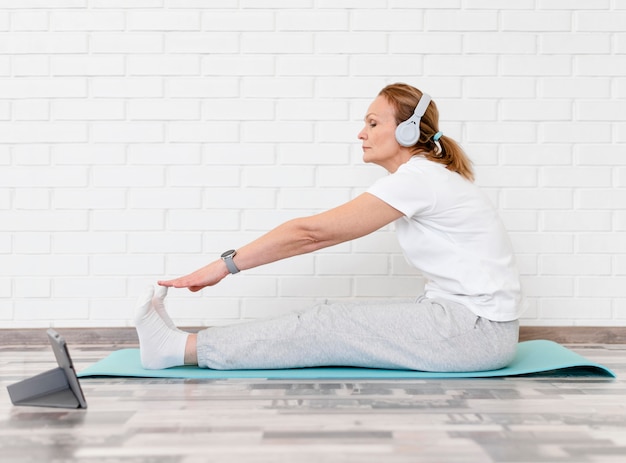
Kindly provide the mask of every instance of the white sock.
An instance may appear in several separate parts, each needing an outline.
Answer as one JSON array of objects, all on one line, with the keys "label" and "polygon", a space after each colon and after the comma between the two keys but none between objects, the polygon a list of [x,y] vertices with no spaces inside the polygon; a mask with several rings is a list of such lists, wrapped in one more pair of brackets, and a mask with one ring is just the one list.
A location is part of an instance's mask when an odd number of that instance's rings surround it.
[{"label": "white sock", "polygon": [[164,300],[167,295],[168,291],[168,287],[161,286],[157,286],[152,299],[152,304],[154,308],[165,323],[170,328],[176,331],[183,333],[183,331],[177,328],[173,321],[169,316],[166,310]]},{"label": "white sock", "polygon": [[184,365],[184,356],[188,333],[172,330],[159,315],[152,303],[154,288],[150,287],[145,294],[138,299],[135,320],[135,326],[139,337],[142,366],[146,369],[162,369],[177,366]]}]

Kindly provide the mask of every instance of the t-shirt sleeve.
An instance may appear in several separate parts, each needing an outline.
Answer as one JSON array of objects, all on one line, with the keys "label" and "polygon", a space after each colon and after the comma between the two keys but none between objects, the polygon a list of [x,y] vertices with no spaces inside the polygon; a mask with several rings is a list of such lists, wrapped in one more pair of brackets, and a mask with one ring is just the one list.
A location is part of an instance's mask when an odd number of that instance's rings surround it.
[{"label": "t-shirt sleeve", "polygon": [[429,187],[427,178],[416,173],[410,172],[401,172],[399,171],[380,179],[368,188],[367,192],[377,197],[402,213],[407,217],[412,217],[426,212],[432,209],[434,205],[434,194],[433,189]]}]

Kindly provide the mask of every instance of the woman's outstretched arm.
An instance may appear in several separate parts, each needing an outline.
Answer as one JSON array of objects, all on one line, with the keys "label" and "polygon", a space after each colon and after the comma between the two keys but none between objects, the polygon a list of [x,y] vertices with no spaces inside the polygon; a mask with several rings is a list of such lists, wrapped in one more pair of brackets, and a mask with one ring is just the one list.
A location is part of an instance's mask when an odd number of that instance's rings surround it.
[{"label": "woman's outstretched arm", "polygon": [[[375,196],[368,193],[364,193],[356,198],[340,206],[315,215],[291,220],[280,225],[254,241],[238,249],[234,261],[239,270],[249,269],[290,257],[308,253],[367,235],[400,218],[403,214]],[[171,280],[159,281],[159,285],[180,288],[187,288],[192,291],[197,291],[207,286],[215,285],[230,273],[222,260],[218,259],[188,275]]]}]

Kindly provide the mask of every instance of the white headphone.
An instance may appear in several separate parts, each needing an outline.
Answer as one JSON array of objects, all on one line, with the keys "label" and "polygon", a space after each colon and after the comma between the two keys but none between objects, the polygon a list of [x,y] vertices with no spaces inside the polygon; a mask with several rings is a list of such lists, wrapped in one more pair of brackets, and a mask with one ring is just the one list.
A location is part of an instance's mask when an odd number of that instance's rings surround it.
[{"label": "white headphone", "polygon": [[427,94],[423,93],[423,94],[416,107],[413,115],[407,120],[399,124],[396,129],[395,134],[396,139],[401,146],[410,147],[416,144],[420,136],[420,120],[426,111],[431,99],[431,97]]}]

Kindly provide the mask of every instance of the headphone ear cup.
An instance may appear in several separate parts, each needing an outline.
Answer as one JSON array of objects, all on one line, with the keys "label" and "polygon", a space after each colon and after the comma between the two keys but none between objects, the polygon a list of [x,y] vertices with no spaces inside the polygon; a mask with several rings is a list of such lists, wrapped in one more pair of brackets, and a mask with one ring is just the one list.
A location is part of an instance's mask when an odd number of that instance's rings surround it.
[{"label": "headphone ear cup", "polygon": [[416,122],[412,116],[410,119],[399,124],[396,129],[395,134],[396,139],[398,143],[402,146],[406,147],[410,147],[416,144],[418,140],[420,135],[419,126],[419,118]]}]

